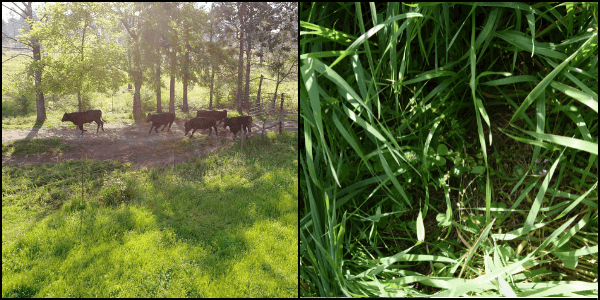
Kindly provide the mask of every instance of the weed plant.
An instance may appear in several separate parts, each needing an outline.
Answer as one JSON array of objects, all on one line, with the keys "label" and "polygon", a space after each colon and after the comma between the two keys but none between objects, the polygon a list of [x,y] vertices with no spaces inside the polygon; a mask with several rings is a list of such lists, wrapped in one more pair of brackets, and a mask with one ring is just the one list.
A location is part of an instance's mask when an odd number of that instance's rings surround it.
[{"label": "weed plant", "polygon": [[301,72],[300,95],[301,116],[300,187],[300,296],[410,297],[445,296],[598,296],[598,175],[598,3],[417,3],[307,3],[301,3]]}]

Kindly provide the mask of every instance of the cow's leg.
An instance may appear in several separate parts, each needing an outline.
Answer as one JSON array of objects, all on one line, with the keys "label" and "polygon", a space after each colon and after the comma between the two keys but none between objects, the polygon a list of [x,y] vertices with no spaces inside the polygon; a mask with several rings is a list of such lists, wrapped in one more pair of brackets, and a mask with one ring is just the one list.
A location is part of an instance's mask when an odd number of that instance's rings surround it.
[{"label": "cow's leg", "polygon": [[86,131],[88,131],[83,129],[83,124],[80,124],[79,127],[80,131],[81,129],[82,131],[81,135],[83,135],[83,132]]},{"label": "cow's leg", "polygon": [[153,123],[150,129],[149,134],[151,134],[151,132],[154,126],[154,123]]}]

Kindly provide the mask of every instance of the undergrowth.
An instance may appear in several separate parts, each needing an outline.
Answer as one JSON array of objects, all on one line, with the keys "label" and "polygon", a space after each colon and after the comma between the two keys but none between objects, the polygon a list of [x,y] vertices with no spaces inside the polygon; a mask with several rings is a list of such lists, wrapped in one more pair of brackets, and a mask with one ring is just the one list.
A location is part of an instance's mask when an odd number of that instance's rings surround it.
[{"label": "undergrowth", "polygon": [[300,199],[300,296],[413,297],[440,296],[597,296],[598,213],[597,206],[598,136],[597,107],[598,72],[597,3],[489,3],[481,4],[437,3],[301,3],[301,97]]}]

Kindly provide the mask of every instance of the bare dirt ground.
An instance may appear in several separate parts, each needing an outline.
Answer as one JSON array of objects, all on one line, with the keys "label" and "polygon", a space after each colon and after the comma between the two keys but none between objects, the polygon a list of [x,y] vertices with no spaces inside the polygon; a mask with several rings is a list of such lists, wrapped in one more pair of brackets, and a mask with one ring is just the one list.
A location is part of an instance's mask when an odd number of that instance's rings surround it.
[{"label": "bare dirt ground", "polygon": [[[73,159],[93,159],[102,160],[115,159],[125,163],[131,163],[134,169],[146,168],[177,164],[188,160],[192,157],[201,157],[217,149],[234,142],[233,135],[228,128],[224,131],[222,124],[218,124],[218,136],[212,135],[208,136],[209,130],[197,130],[192,139],[200,142],[198,147],[191,151],[183,152],[175,144],[183,138],[187,139],[191,135],[191,130],[185,138],[183,121],[176,120],[169,131],[160,129],[158,135],[154,130],[149,134],[151,124],[134,125],[114,124],[104,124],[104,133],[101,128],[96,134],[97,123],[89,123],[84,125],[85,132],[81,135],[81,131],[77,128],[64,126],[56,129],[22,129],[2,130],[2,143],[22,139],[38,139],[59,138],[66,144],[74,147],[69,151],[40,153],[24,156],[2,156],[2,165],[15,164],[21,166],[55,162]],[[259,130],[253,129],[251,139],[255,136],[261,134]],[[256,120],[253,124],[262,126],[262,121]],[[278,131],[278,126],[265,131]],[[275,123],[267,121],[267,126]]]}]

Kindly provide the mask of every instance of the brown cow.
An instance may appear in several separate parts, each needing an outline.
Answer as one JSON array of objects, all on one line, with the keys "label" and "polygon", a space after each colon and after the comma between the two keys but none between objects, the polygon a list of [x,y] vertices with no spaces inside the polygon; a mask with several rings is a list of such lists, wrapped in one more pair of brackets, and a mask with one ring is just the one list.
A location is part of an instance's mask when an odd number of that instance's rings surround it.
[{"label": "brown cow", "polygon": [[104,132],[103,125],[104,122],[101,120],[102,114],[102,110],[89,110],[84,112],[66,113],[63,115],[62,122],[69,121],[73,122],[82,132],[81,135],[82,135],[84,131],[88,131],[83,129],[83,124],[87,123],[96,122],[98,126],[97,127],[97,134],[101,126]]},{"label": "brown cow", "polygon": [[237,117],[227,118],[225,119],[223,127],[224,129],[228,126],[230,127],[230,131],[233,133],[236,138],[237,136],[237,132],[243,129],[244,133],[251,132],[252,122],[252,117],[250,116],[239,116],[241,117]]},{"label": "brown cow", "polygon": [[203,117],[214,118],[218,119],[219,123],[227,118],[227,110],[219,111],[208,111],[200,110],[198,111],[197,112],[197,117]]},{"label": "brown cow", "polygon": [[175,115],[174,113],[170,113],[150,114],[150,112],[147,116],[146,122],[152,122],[152,125],[150,129],[149,134],[151,134],[151,130],[154,128],[157,134],[159,130],[157,130],[160,126],[164,126],[162,130],[160,131],[164,131],[164,130],[169,124],[168,133],[170,130],[170,128],[175,119]]},{"label": "brown cow", "polygon": [[215,131],[215,135],[217,135],[217,129],[216,125],[219,119],[215,118],[209,118],[197,117],[185,122],[184,126],[185,128],[185,136],[192,129],[194,129],[191,135],[190,134],[190,138],[192,137],[196,130],[201,129],[209,129],[209,137],[214,127]]}]

